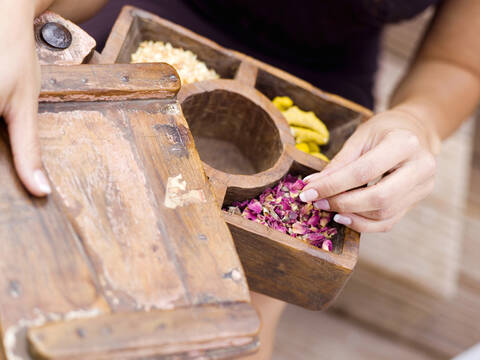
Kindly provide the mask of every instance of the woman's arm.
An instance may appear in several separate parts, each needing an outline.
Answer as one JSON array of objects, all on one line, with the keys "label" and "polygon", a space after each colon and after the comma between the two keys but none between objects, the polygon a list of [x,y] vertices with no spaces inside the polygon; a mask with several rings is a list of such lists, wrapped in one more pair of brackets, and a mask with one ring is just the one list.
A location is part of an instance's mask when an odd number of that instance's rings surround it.
[{"label": "woman's arm", "polygon": [[43,172],[37,130],[37,113],[40,76],[40,69],[36,55],[33,28],[33,22],[34,18],[49,8],[59,11],[70,17],[75,17],[78,21],[90,15],[104,4],[106,0],[83,0],[79,1],[67,0],[60,0],[56,2],[52,0],[0,0],[0,48],[9,49],[0,56],[0,114],[4,119],[7,126],[16,170],[22,182],[31,193],[37,196],[43,196],[51,192],[47,178]]},{"label": "woman's arm", "polygon": [[477,105],[480,95],[480,1],[462,0],[450,0],[444,2],[439,8],[433,23],[426,36],[413,65],[397,89],[392,99],[393,107],[407,111],[418,118],[429,124],[442,140],[449,135],[470,115]]},{"label": "woman's arm", "polygon": [[[325,170],[310,177],[301,197],[305,201],[315,201],[316,207],[337,212],[335,220],[361,232],[388,231],[416,203],[428,195],[434,188],[435,164],[434,156],[440,151],[440,140],[448,136],[465,120],[475,107],[480,97],[480,0],[447,0],[439,9],[435,19],[413,64],[393,96],[391,109],[374,117],[360,126]],[[385,176],[377,183],[364,189],[360,187],[376,180],[381,176]]]}]

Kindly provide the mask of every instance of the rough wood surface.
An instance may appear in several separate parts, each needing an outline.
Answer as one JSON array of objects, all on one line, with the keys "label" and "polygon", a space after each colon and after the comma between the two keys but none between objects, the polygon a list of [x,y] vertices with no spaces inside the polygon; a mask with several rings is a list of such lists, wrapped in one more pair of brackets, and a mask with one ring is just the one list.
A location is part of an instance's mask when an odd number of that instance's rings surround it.
[{"label": "rough wood surface", "polygon": [[[130,61],[130,56],[143,40],[169,41],[174,46],[190,50],[197,54],[199,59],[218,72],[223,79],[185,85],[179,92],[179,100],[203,161],[204,167],[217,199],[219,205],[228,204],[235,200],[243,200],[256,196],[267,187],[273,185],[290,171],[304,176],[320,170],[326,165],[323,161],[300,152],[294,148],[294,139],[283,116],[270,102],[274,96],[290,96],[302,109],[315,111],[331,130],[331,142],[324,150],[328,156],[333,156],[360,123],[371,115],[370,111],[339,97],[325,93],[309,84],[282,71],[237,52],[226,49],[188,30],[142,10],[127,6],[122,11],[113,29],[102,54],[103,61],[123,63]],[[256,224],[231,216],[225,218],[233,232],[235,242],[253,289],[308,308],[321,309],[328,305],[343,287],[355,265],[358,251],[359,237],[357,233],[347,231],[344,239],[341,235],[335,242],[335,253],[325,255],[322,250],[308,246],[300,241],[263,228],[258,230]],[[269,267],[276,268],[280,266],[290,269],[277,272],[277,276],[272,276],[271,271],[265,269]],[[283,266],[276,263],[274,259],[282,259]],[[306,266],[293,269],[299,262]],[[317,286],[312,286],[313,277],[317,280]]]},{"label": "rough wood surface", "polygon": [[[246,304],[231,304],[224,306],[207,306],[190,309],[182,308],[171,311],[156,311],[124,314],[120,313],[109,314],[86,320],[85,319],[49,324],[29,330],[28,337],[31,349],[35,349],[37,357],[41,359],[69,360],[80,359],[110,359],[118,357],[127,358],[140,356],[144,359],[160,355],[174,355],[179,359],[197,359],[206,355],[219,354],[221,350],[231,351],[235,355],[235,347],[243,351],[239,354],[246,353],[253,344],[249,335],[256,332],[260,323],[251,321],[256,315],[254,310]],[[245,337],[238,337],[243,333]]]},{"label": "rough wood surface", "polygon": [[[136,342],[122,345],[123,338],[136,335],[126,330],[112,340],[112,351],[107,351],[101,337],[95,337],[84,351],[92,351],[93,355],[72,354],[74,347],[66,358],[96,358],[95,349],[104,346],[101,358],[134,358],[179,356],[187,359],[197,353],[206,358],[222,358],[255,350],[258,319],[249,304],[249,295],[245,277],[232,240],[205,175],[186,122],[174,97],[179,81],[171,67],[164,64],[138,64],[129,74],[129,82],[136,91],[126,88],[119,75],[125,69],[123,65],[107,65],[47,68],[42,73],[42,99],[55,94],[68,102],[42,102],[39,106],[39,129],[44,165],[53,188],[53,194],[47,199],[31,199],[19,183],[14,173],[5,135],[2,143],[0,169],[3,187],[0,191],[1,219],[0,269],[5,276],[0,277],[0,287],[7,295],[0,297],[1,332],[8,360],[27,359],[25,333],[27,327],[41,326],[54,320],[59,328],[70,326],[67,320],[113,312],[115,319],[131,319],[128,324],[142,322],[149,310],[165,310],[162,314],[173,319],[167,327],[169,333],[177,335],[178,343],[164,344],[161,337],[151,336],[151,343]],[[58,350],[56,343],[45,343],[32,340],[30,351],[47,359],[62,358],[65,348]],[[201,340],[184,328],[204,322]],[[63,98],[61,91],[77,88],[81,94]],[[236,318],[234,302],[242,309],[242,323],[231,320]],[[118,88],[132,95],[129,100],[118,101]],[[224,319],[219,327],[208,327],[212,316]],[[151,94],[155,99],[143,100],[142,84]],[[89,77],[84,87],[75,85],[86,73]],[[95,95],[103,82],[102,101]],[[70,332],[63,335],[75,343]],[[168,74],[168,82],[157,81]],[[197,308],[211,305],[212,311]],[[157,90],[151,83],[155,74]],[[224,311],[215,310],[214,306],[225,307]],[[60,81],[49,82],[53,75]]]},{"label": "rough wood surface", "polygon": [[[52,12],[48,11],[34,20],[34,29],[35,35],[37,56],[41,65],[55,64],[60,65],[70,65],[81,64],[88,61],[92,55],[96,44],[95,40],[78,26],[71,22]],[[51,47],[42,39],[40,32],[42,26],[50,22],[59,23],[68,29],[72,36],[72,41],[70,46],[66,49],[62,50]]]},{"label": "rough wood surface", "polygon": [[6,359],[13,360],[26,358],[25,331],[27,326],[39,325],[47,321],[75,317],[93,316],[108,311],[107,303],[98,289],[98,280],[91,270],[91,264],[83,255],[79,237],[65,215],[59,194],[55,194],[48,199],[36,199],[29,196],[15,175],[5,131],[2,130],[0,145],[0,210],[0,280],[0,331]]},{"label": "rough wood surface", "polygon": [[173,98],[180,89],[180,83],[177,72],[168,64],[158,63],[154,64],[142,64],[118,65],[114,67],[107,65],[91,65],[63,66],[51,65],[42,67],[41,92],[39,101],[44,102],[85,101],[142,99],[163,98]]}]

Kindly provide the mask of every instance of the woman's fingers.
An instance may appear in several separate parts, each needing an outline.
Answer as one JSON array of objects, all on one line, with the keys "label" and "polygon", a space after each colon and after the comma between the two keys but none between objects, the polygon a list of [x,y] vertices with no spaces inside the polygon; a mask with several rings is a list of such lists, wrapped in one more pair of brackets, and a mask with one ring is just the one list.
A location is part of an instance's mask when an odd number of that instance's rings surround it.
[{"label": "woman's fingers", "polygon": [[369,232],[386,232],[390,231],[397,222],[404,216],[408,209],[404,209],[391,218],[379,221],[370,219],[357,214],[345,213],[347,214],[335,214],[334,219],[337,223],[345,225],[354,230],[362,233]]},{"label": "woman's fingers", "polygon": [[324,176],[320,176],[316,178],[309,178],[305,187],[300,196],[301,200],[307,202],[328,198],[341,193],[364,185],[376,179],[396,167],[402,162],[409,158],[420,149],[418,138],[409,131],[401,130],[389,132],[377,145],[354,161]]},{"label": "woman's fingers", "polygon": [[38,142],[37,119],[38,96],[35,90],[29,89],[24,92],[14,94],[11,99],[7,110],[4,115],[7,124],[15,167],[20,179],[30,193],[37,196],[44,196],[50,193],[51,189],[47,178],[42,168],[39,141]]},{"label": "woman's fingers", "polygon": [[377,210],[371,211],[362,212],[356,213],[359,215],[369,219],[374,220],[380,221],[389,219],[393,217],[397,214],[401,212],[405,209],[409,209],[413,207],[418,202],[426,197],[432,192],[434,188],[435,182],[433,178],[431,178],[424,183],[419,185],[409,193],[402,197],[399,201],[389,204],[382,208]]},{"label": "woman's fingers", "polygon": [[431,193],[434,187],[434,179],[432,178],[423,184],[419,185],[415,190],[410,193],[400,202],[375,211],[359,213],[339,213],[334,216],[334,221],[360,232],[383,232],[390,231],[393,227],[405,214],[410,208],[420,200],[424,198]]},{"label": "woman's fingers", "polygon": [[[396,204],[404,202],[406,198],[416,193],[416,188],[418,184],[422,184],[429,180],[433,180],[435,172],[435,161],[432,155],[425,152],[424,156],[404,164],[399,168],[395,170],[374,185],[367,187],[345,192],[327,199],[315,202],[314,205],[318,208],[324,210],[329,210],[341,213],[353,213],[371,211],[382,211],[396,207]],[[422,199],[419,194],[418,200]]]}]

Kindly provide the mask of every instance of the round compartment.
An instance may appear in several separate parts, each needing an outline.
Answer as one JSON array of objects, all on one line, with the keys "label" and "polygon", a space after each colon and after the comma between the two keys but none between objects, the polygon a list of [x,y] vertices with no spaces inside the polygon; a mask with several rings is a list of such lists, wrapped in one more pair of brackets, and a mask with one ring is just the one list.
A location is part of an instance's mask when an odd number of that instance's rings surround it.
[{"label": "round compartment", "polygon": [[247,98],[239,94],[223,90],[214,90],[188,96],[182,103],[182,109],[195,141],[196,147],[202,160],[215,169],[232,174],[249,175],[267,170],[275,164],[282,152],[282,144],[279,132],[273,121],[265,110]]}]

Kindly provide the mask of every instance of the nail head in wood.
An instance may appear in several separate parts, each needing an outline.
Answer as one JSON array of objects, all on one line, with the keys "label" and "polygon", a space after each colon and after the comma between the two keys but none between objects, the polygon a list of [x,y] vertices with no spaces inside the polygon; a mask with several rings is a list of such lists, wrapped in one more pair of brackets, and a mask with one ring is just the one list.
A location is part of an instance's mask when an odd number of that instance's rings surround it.
[{"label": "nail head in wood", "polygon": [[64,26],[56,22],[49,22],[42,26],[40,33],[42,40],[47,44],[52,47],[61,50],[67,49],[71,45],[72,41],[72,35],[68,29]]}]

